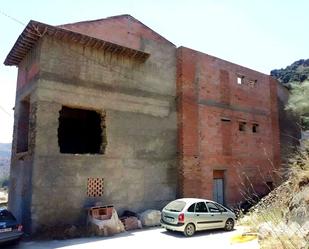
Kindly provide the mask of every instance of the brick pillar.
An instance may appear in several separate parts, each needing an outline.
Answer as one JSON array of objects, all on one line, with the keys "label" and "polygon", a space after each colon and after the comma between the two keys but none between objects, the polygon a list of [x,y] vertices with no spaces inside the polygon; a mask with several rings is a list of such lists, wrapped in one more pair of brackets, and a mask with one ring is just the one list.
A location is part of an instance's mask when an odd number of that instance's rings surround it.
[{"label": "brick pillar", "polygon": [[201,187],[200,182],[201,174],[199,160],[199,123],[198,100],[198,88],[196,78],[196,66],[197,56],[195,51],[180,47],[177,51],[177,91],[178,139],[179,165],[179,197],[198,197],[200,194],[200,189]]}]

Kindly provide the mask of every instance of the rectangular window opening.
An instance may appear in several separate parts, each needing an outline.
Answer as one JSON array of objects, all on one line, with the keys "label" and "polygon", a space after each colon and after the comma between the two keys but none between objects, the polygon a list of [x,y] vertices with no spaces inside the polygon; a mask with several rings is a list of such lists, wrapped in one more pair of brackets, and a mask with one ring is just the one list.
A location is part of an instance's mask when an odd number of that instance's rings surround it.
[{"label": "rectangular window opening", "polygon": [[61,153],[80,154],[104,154],[106,144],[105,127],[105,121],[104,116],[97,112],[92,110],[88,110],[71,108],[63,106],[59,114],[58,141]]},{"label": "rectangular window opening", "polygon": [[18,113],[17,130],[17,136],[16,153],[26,152],[28,151],[29,135],[28,137],[29,131],[30,111],[30,101],[28,100],[24,100],[20,102],[19,107]]},{"label": "rectangular window opening", "polygon": [[244,83],[244,76],[237,76],[237,84],[239,84],[239,85]]},{"label": "rectangular window opening", "polygon": [[239,131],[245,131],[246,129],[246,122],[239,122]]},{"label": "rectangular window opening", "polygon": [[250,87],[254,87],[256,85],[257,81],[258,80],[250,80],[249,79],[248,84]]},{"label": "rectangular window opening", "polygon": [[223,117],[222,119],[221,117],[221,121],[224,122],[230,122],[231,120],[231,119]]},{"label": "rectangular window opening", "polygon": [[259,125],[257,124],[253,124],[252,127],[252,132],[254,133],[258,133],[259,131]]}]

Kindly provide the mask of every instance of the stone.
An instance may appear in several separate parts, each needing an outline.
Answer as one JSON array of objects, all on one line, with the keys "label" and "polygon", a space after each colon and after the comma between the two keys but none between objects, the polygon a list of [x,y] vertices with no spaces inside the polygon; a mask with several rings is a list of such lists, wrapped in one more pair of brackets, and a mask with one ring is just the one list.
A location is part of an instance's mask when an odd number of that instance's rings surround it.
[{"label": "stone", "polygon": [[129,217],[127,217],[121,218],[121,220],[124,225],[126,231],[137,229],[141,228],[141,223],[138,219],[137,217],[131,216]]},{"label": "stone", "polygon": [[161,213],[159,210],[147,210],[145,211],[139,215],[139,217],[141,221],[143,226],[156,226],[160,225]]}]

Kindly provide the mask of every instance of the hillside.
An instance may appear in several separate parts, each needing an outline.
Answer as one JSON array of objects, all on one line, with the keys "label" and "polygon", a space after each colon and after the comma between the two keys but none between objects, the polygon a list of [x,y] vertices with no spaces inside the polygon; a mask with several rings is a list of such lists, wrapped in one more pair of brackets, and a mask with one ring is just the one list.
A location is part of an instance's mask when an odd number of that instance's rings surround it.
[{"label": "hillside", "polygon": [[0,180],[9,176],[10,161],[11,153],[11,144],[9,143],[0,143]]},{"label": "hillside", "polygon": [[270,72],[271,76],[275,78],[284,85],[288,86],[289,87],[291,83],[301,83],[305,81],[307,79],[309,79],[309,59],[302,59],[297,61],[296,61],[290,65],[283,69],[283,68],[279,69],[275,69]]},{"label": "hillside", "polygon": [[309,249],[309,162],[309,144],[305,142],[303,150],[290,159],[290,174],[287,180],[277,187],[266,196],[256,205],[252,208],[248,214],[241,218],[239,222],[243,225],[248,225],[250,232],[258,233],[260,245],[262,249],[274,248],[279,249],[297,249]]}]

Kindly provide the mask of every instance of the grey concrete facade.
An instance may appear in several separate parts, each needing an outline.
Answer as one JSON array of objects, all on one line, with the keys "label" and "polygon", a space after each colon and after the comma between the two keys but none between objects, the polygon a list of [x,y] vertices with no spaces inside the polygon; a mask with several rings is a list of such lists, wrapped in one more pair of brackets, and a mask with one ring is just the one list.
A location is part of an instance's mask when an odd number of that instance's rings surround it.
[{"label": "grey concrete facade", "polygon": [[[19,65],[19,74],[34,64],[38,65],[39,71],[31,80],[18,89],[16,98],[14,134],[9,207],[26,226],[27,231],[34,232],[46,226],[84,223],[86,215],[85,208],[97,202],[114,205],[120,212],[124,210],[141,211],[150,208],[161,208],[169,201],[176,197],[177,181],[177,166],[176,162],[177,138],[175,92],[176,63],[175,58],[176,47],[169,43],[164,44],[149,40],[144,40],[143,51],[150,53],[150,58],[143,62],[101,50],[61,41],[49,36],[44,36],[33,50]],[[96,111],[105,117],[107,147],[104,154],[68,154],[60,153],[58,141],[59,112],[63,106]],[[16,153],[17,127],[20,103],[26,98],[30,101],[29,143],[27,152]],[[87,177],[104,178],[104,193],[102,197],[87,197]]]}]

